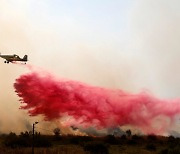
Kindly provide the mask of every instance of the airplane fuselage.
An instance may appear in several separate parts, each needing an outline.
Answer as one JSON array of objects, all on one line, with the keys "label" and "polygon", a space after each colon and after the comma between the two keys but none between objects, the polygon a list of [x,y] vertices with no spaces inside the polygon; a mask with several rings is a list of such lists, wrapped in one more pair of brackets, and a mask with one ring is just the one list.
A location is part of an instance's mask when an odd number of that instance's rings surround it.
[{"label": "airplane fuselage", "polygon": [[27,55],[26,55],[22,58],[21,58],[17,55],[13,54],[15,55],[0,55],[1,59],[2,58],[6,60],[3,62],[7,63],[16,61],[20,61],[27,62]]}]

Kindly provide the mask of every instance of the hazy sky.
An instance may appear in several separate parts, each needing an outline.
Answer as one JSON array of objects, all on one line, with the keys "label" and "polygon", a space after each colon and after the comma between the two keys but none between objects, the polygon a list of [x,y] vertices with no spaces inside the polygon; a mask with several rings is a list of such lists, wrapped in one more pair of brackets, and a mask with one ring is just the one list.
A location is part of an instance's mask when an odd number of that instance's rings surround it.
[{"label": "hazy sky", "polygon": [[[28,53],[29,58],[29,63],[54,73],[58,76],[81,81],[94,85],[111,88],[122,89],[130,92],[137,93],[145,89],[156,96],[162,98],[180,98],[180,42],[179,44],[180,36],[180,0],[95,0],[37,0],[0,0],[0,52],[3,54],[17,54],[21,57]],[[19,131],[26,128],[24,124],[28,118],[26,112],[19,109],[20,104],[13,88],[13,83],[18,76],[27,71],[25,68],[11,64],[6,65],[1,58],[0,63],[1,76],[0,81],[0,131],[12,130],[11,126],[13,125],[15,131]],[[15,124],[18,120],[20,127]]]}]

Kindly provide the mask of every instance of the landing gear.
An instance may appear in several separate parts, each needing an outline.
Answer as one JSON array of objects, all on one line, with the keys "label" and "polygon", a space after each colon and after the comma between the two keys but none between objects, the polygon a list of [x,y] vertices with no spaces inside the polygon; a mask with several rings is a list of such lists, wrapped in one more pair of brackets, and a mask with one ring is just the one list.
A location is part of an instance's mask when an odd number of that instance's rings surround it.
[{"label": "landing gear", "polygon": [[9,62],[10,61],[5,61],[3,62],[8,64]]},{"label": "landing gear", "polygon": [[4,63],[7,63],[5,60]]}]

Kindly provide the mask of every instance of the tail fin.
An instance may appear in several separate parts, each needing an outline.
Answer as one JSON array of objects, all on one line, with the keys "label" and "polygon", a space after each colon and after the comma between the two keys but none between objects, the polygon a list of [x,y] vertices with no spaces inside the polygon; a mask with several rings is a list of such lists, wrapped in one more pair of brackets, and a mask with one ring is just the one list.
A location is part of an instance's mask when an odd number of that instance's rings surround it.
[{"label": "tail fin", "polygon": [[23,58],[24,61],[28,61],[28,56],[26,54]]}]

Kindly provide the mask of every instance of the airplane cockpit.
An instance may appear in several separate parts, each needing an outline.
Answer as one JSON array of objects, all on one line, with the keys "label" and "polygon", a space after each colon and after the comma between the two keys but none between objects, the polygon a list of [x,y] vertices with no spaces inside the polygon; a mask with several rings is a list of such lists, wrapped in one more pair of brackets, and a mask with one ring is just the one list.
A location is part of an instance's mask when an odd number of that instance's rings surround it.
[{"label": "airplane cockpit", "polygon": [[15,54],[13,55],[15,58],[19,58],[19,56]]}]

